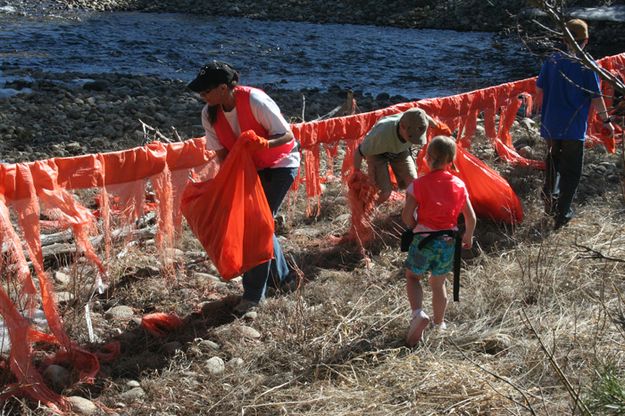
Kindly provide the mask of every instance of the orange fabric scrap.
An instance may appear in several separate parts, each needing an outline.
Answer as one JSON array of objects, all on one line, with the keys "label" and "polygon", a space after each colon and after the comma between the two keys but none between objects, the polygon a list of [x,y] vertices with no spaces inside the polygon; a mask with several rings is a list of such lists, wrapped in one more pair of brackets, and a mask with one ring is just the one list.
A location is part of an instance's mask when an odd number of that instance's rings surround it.
[{"label": "orange fabric scrap", "polygon": [[372,220],[375,209],[378,190],[369,177],[359,169],[352,173],[348,179],[348,197],[351,213],[351,226],[348,234],[348,238],[354,240],[362,248],[365,244],[373,239],[373,235]]},{"label": "orange fabric scrap", "polygon": [[179,328],[183,325],[183,320],[174,314],[160,313],[152,313],[143,317],[141,321],[141,326],[153,335],[157,337],[164,337],[169,333]]}]

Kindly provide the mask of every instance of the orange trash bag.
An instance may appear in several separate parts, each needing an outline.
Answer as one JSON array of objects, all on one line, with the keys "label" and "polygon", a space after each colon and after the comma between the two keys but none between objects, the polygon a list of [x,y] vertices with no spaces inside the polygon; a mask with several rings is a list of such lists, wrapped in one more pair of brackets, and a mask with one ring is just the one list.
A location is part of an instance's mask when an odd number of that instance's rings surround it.
[{"label": "orange trash bag", "polygon": [[232,148],[217,175],[212,179],[205,182],[191,182],[185,187],[181,201],[181,210],[191,229],[202,245],[224,280],[229,280],[256,266],[273,258],[273,244],[274,220],[252,158],[251,153],[266,146],[266,141],[250,130],[243,133]]},{"label": "orange trash bag", "polygon": [[465,183],[471,199],[472,204],[477,215],[489,218],[496,221],[501,221],[510,224],[519,224],[523,219],[523,209],[517,195],[505,179],[479,159],[458,146],[455,164],[459,171],[458,175]]}]

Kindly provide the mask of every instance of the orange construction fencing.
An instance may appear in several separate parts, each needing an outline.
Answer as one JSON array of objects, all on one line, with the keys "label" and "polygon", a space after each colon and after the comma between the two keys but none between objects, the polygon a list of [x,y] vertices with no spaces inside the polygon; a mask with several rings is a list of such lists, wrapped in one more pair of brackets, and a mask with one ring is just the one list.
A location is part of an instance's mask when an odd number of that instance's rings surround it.
[{"label": "orange construction fencing", "polygon": [[[0,266],[11,266],[5,277],[20,290],[10,297],[4,286],[0,286],[0,313],[9,332],[11,347],[9,362],[16,383],[4,389],[4,396],[24,394],[62,412],[66,407],[64,399],[46,387],[40,374],[32,364],[34,341],[58,344],[59,350],[55,359],[71,365],[82,380],[91,381],[99,370],[98,357],[112,360],[119,346],[109,345],[104,352],[91,353],[72,342],[66,333],[54,299],[54,287],[44,266],[41,235],[42,227],[71,231],[78,253],[94,264],[98,283],[106,279],[114,223],[132,227],[148,208],[155,208],[157,217],[157,245],[163,258],[176,242],[176,233],[182,225],[181,203],[184,189],[193,177],[201,181],[215,177],[220,167],[214,153],[206,150],[204,139],[193,139],[178,143],[165,144],[158,142],[125,151],[13,164],[0,164],[0,241],[3,251]],[[504,179],[469,152],[479,117],[483,118],[486,135],[502,161],[539,168],[543,161],[530,160],[518,155],[513,146],[509,130],[522,107],[528,115],[538,104],[534,77],[452,96],[409,102],[370,112],[292,125],[295,136],[300,140],[305,160],[304,176],[296,181],[296,186],[303,182],[309,200],[318,199],[322,191],[321,182],[334,176],[332,164],[340,146],[344,149],[340,178],[345,184],[353,170],[353,152],[366,133],[382,117],[417,107],[424,109],[435,122],[429,135],[454,133],[459,144],[458,174],[467,184],[472,201],[479,214],[510,223],[522,221],[522,208],[517,197]],[[615,139],[603,137],[595,114],[591,114],[590,144],[603,143],[610,152],[615,150]],[[44,311],[50,328],[49,335],[36,331],[27,318],[39,304]],[[603,67],[625,79],[625,53],[599,60]],[[92,242],[95,234],[102,236],[102,255]],[[370,208],[368,202],[359,210],[360,219],[365,219]],[[360,186],[366,182],[353,180],[371,201],[370,191]],[[90,189],[96,197],[89,201],[80,193]],[[223,272],[226,278],[248,264],[243,261],[236,271]],[[327,161],[324,175],[320,174],[323,156]],[[39,291],[31,275],[31,264],[38,282]],[[603,85],[604,93],[611,95],[610,86]],[[173,327],[181,323],[175,319],[167,322]],[[362,239],[364,230],[359,228],[357,235]]]}]

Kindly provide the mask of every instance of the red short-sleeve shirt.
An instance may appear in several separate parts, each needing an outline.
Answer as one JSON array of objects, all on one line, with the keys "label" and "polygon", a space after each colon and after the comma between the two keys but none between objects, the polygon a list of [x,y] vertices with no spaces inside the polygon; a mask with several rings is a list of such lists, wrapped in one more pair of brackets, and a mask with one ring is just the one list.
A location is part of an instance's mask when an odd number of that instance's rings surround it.
[{"label": "red short-sleeve shirt", "polygon": [[465,205],[469,194],[463,181],[449,172],[444,170],[436,170],[414,180],[407,190],[415,199],[417,203],[417,223],[434,230],[454,229],[457,225],[458,217]]}]

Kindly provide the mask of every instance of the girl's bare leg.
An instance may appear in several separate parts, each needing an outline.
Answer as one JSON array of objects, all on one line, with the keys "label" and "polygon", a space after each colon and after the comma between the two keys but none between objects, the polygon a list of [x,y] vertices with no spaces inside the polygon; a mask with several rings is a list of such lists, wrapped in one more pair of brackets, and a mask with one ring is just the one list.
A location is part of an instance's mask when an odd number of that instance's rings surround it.
[{"label": "girl's bare leg", "polygon": [[423,297],[423,289],[421,283],[421,276],[417,275],[410,271],[407,268],[405,273],[407,281],[406,283],[406,287],[408,298],[410,305],[412,311],[422,309]]},{"label": "girl's bare leg", "polygon": [[412,317],[409,329],[406,336],[406,342],[409,347],[413,347],[415,345],[421,340],[423,332],[427,327],[429,325],[430,319],[422,310],[423,297],[423,289],[420,280],[421,280],[421,276],[414,274],[410,270],[406,270],[406,274],[407,282],[406,287],[410,305],[412,310]]},{"label": "girl's bare leg", "polygon": [[429,282],[432,292],[433,323],[436,325],[440,325],[444,322],[445,314],[448,301],[446,287],[446,275],[438,275],[429,277]]}]

